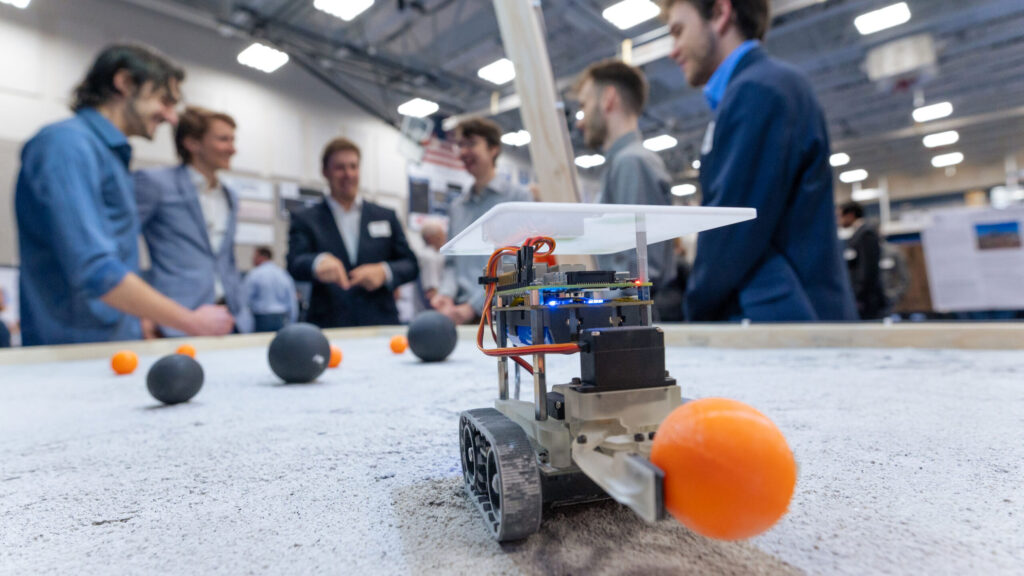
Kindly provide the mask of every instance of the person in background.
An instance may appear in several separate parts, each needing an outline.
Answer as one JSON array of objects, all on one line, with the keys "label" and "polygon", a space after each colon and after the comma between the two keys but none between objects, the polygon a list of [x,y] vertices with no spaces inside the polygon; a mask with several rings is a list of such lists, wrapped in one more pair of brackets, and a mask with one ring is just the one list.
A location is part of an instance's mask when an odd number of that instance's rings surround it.
[{"label": "person in background", "polygon": [[253,268],[245,275],[242,292],[246,298],[247,306],[253,315],[254,332],[269,332],[278,330],[287,324],[297,321],[299,310],[294,281],[284,270],[273,262],[273,252],[269,247],[261,246],[254,251],[252,262]]},{"label": "person in background", "polygon": [[313,283],[306,320],[323,328],[399,324],[399,319],[393,289],[418,277],[418,265],[395,212],[363,199],[359,193],[361,151],[352,141],[339,137],[326,146],[321,158],[323,174],[330,188],[330,194],[324,202],[293,215],[289,231],[288,271],[295,280]]},{"label": "person in background", "polygon": [[[11,346],[11,333],[5,322],[0,317],[0,348],[7,348]],[[0,288],[0,315],[5,310],[6,304],[5,294],[2,288]]]},{"label": "person in background", "polygon": [[135,136],[152,139],[160,123],[176,123],[183,71],[150,48],[136,45],[113,45],[102,50],[74,92],[73,117],[44,127],[23,146],[15,196],[21,271],[19,285],[22,341],[25,346],[140,339],[141,335],[140,316],[192,335],[217,335],[230,333],[234,320],[225,307],[209,305],[190,310],[157,292],[138,276],[138,237],[140,230],[129,166],[132,150],[127,138]]},{"label": "person in background", "polygon": [[[461,160],[466,169],[474,179],[453,202],[450,211],[449,236],[453,238],[490,209],[501,203],[513,201],[527,202],[533,200],[529,190],[515,185],[506,179],[497,176],[496,163],[501,151],[501,128],[494,122],[481,118],[470,118],[456,125],[455,134]],[[458,324],[472,323],[480,317],[485,301],[485,289],[477,282],[488,260],[488,256],[447,257],[444,279],[441,287],[430,301],[431,306]]]},{"label": "person in background", "polygon": [[424,248],[417,254],[420,271],[420,283],[423,296],[428,303],[437,293],[441,285],[445,267],[445,257],[438,252],[448,239],[443,224],[435,219],[428,219],[422,224],[421,235],[424,242]]},{"label": "person in background", "polygon": [[702,88],[713,115],[702,144],[700,178],[703,205],[714,207],[755,207],[756,219],[700,233],[684,304],[687,321],[751,320],[756,321],[833,321],[856,320],[856,311],[836,232],[829,140],[824,115],[807,79],[799,71],[768,56],[760,47],[770,22],[768,0],[662,0],[663,15],[673,41],[670,57],[679,65],[689,85]]},{"label": "person in background", "polygon": [[[224,304],[233,315],[237,332],[252,332],[253,324],[242,290],[242,280],[235,261],[235,233],[237,224],[238,202],[236,195],[218,179],[218,172],[229,170],[235,151],[235,122],[231,116],[197,107],[189,107],[180,115],[175,134],[175,145],[181,162],[178,166],[137,171],[134,175],[136,199],[140,223],[150,256],[151,268],[147,278],[155,289],[187,308],[193,309],[203,305]],[[182,331],[168,326],[158,326],[159,333],[165,336],[183,336]]]},{"label": "person in background", "polygon": [[886,313],[886,298],[884,293],[880,267],[881,257],[881,247],[880,236],[873,225],[864,220],[864,209],[858,202],[850,201],[840,207],[839,223],[841,227],[841,235],[845,241],[844,257],[846,261],[859,316],[862,320],[879,319]]},{"label": "person in background", "polygon": [[[576,80],[575,93],[584,115],[577,123],[587,147],[601,150],[606,158],[601,190],[597,203],[671,206],[671,180],[663,161],[657,154],[643,147],[643,139],[639,129],[639,119],[647,102],[648,86],[642,71],[619,60],[607,60],[590,65]],[[656,315],[660,319],[659,294],[671,290],[676,276],[675,256],[671,240],[648,245],[648,278],[651,282]],[[595,257],[599,269],[638,273],[635,250]],[[672,320],[682,315],[673,310],[669,313]]]}]

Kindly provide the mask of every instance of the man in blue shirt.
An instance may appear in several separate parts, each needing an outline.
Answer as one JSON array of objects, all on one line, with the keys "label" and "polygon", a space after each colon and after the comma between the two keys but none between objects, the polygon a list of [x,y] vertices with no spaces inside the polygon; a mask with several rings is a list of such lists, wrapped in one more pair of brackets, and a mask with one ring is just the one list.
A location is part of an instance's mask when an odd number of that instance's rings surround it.
[{"label": "man in blue shirt", "polygon": [[298,317],[298,307],[295,283],[290,275],[274,263],[272,250],[265,245],[255,249],[252,261],[253,267],[245,276],[242,292],[246,299],[246,304],[252,313],[254,321],[253,331],[258,332],[277,331],[285,325],[296,321]]},{"label": "man in blue shirt", "polygon": [[807,79],[794,68],[768,57],[758,45],[769,25],[769,0],[662,0],[663,14],[674,42],[670,56],[680,66],[690,86],[702,86],[713,116],[703,142],[700,179],[704,206],[756,207],[757,219],[700,234],[684,305],[689,321],[749,319],[755,321],[837,321],[857,319],[848,277],[837,239],[829,142],[824,115]]},{"label": "man in blue shirt", "polygon": [[192,311],[159,294],[137,276],[139,227],[129,170],[131,148],[126,138],[137,135],[151,140],[161,122],[175,122],[183,71],[150,49],[131,45],[114,45],[102,50],[73,96],[75,117],[45,127],[24,145],[15,196],[15,211],[18,224],[20,260],[20,305],[23,342],[24,346],[138,339],[142,336],[138,316],[196,335],[227,334],[234,321],[224,307],[209,306]]}]

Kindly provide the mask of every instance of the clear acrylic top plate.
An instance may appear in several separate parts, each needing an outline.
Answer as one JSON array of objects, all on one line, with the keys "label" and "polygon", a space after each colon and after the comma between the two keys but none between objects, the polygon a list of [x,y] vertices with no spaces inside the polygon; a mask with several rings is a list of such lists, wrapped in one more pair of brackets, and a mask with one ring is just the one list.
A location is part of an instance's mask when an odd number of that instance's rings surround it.
[{"label": "clear acrylic top plate", "polygon": [[527,238],[535,236],[549,236],[557,242],[556,254],[608,254],[636,248],[637,223],[641,215],[646,227],[647,243],[651,244],[690,234],[757,218],[756,210],[751,208],[695,207],[600,204],[509,202],[495,206],[441,248],[441,253],[456,255],[490,255],[497,247],[519,245]]}]

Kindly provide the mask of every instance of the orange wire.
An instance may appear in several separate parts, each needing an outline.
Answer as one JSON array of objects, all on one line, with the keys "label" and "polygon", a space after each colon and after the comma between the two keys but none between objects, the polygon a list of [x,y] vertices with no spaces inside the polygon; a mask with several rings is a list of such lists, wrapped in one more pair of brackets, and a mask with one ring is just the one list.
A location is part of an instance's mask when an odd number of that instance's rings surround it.
[{"label": "orange wire", "polygon": [[[483,336],[485,322],[490,331],[496,345],[497,337],[490,315],[491,307],[497,284],[488,284],[485,302],[477,334],[477,348],[486,355],[496,357],[509,357],[532,375],[533,371],[532,366],[520,356],[527,354],[572,354],[579,351],[579,347],[576,343],[558,344],[546,344],[488,349],[483,348]],[[549,237],[529,237],[523,242],[523,246],[530,246],[534,248],[536,255],[548,255],[554,252],[556,241]],[[514,255],[518,253],[519,247],[513,246],[505,246],[494,251],[489,259],[485,272],[488,277],[496,277],[498,264],[502,255]],[[543,252],[539,252],[542,247],[548,248]]]}]

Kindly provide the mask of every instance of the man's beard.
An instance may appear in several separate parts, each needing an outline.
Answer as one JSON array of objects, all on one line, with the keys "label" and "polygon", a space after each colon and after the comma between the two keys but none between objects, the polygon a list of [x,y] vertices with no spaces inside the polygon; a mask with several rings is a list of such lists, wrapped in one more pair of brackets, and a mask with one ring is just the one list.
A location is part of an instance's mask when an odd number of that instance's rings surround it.
[{"label": "man's beard", "polygon": [[586,129],[584,132],[584,143],[588,148],[595,149],[600,149],[604,146],[608,131],[606,119],[600,111],[596,111],[586,119]]},{"label": "man's beard", "polygon": [[129,135],[135,135],[144,137],[148,140],[152,140],[153,136],[149,131],[142,116],[138,111],[137,106],[138,97],[133,97],[128,99],[124,114],[125,126]]}]

